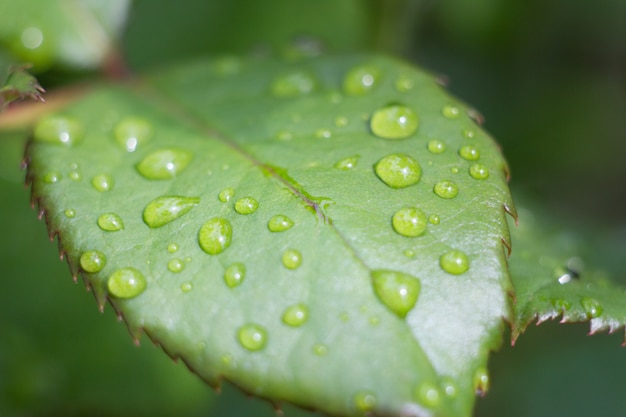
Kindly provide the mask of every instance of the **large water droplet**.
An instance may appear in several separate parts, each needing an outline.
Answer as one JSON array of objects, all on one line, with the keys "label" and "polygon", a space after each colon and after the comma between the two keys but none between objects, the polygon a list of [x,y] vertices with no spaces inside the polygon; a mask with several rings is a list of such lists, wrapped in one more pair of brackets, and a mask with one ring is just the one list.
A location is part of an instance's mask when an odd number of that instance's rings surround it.
[{"label": "large water droplet", "polygon": [[184,215],[200,202],[200,198],[196,197],[174,196],[162,196],[151,201],[146,207],[143,212],[143,220],[149,227],[154,228],[161,227],[174,220]]},{"label": "large water droplet", "polygon": [[392,217],[392,225],[395,231],[401,235],[408,237],[416,237],[422,235],[426,228],[427,224],[427,218],[424,212],[418,208],[412,207],[409,207],[398,210]]},{"label": "large water droplet", "polygon": [[129,152],[134,152],[139,145],[147,141],[152,135],[152,126],[146,119],[135,117],[129,117],[120,121],[116,126],[114,130],[114,134],[117,142],[121,145]]},{"label": "large water droplet", "polygon": [[83,140],[84,134],[84,129],[82,125],[79,121],[69,117],[57,116],[49,116],[39,121],[35,127],[34,134],[34,141],[63,145],[74,145]]},{"label": "large water droplet", "polygon": [[365,412],[370,411],[374,409],[377,403],[377,399],[375,395],[371,392],[366,391],[362,391],[354,395],[353,399],[354,405],[358,411]]},{"label": "large water droplet", "polygon": [[317,82],[311,74],[300,71],[296,71],[276,78],[272,84],[271,89],[272,94],[276,97],[284,98],[295,97],[308,94],[314,91],[317,86]]},{"label": "large water droplet", "polygon": [[416,277],[402,272],[387,270],[373,270],[371,274],[372,281],[375,292],[379,299],[392,311],[401,318],[404,318],[416,303],[420,290],[420,282]]},{"label": "large water droplet", "polygon": [[469,173],[472,178],[477,179],[485,179],[489,177],[489,170],[485,165],[478,163],[474,164],[472,164],[469,169]]},{"label": "large water droplet", "polygon": [[343,83],[343,89],[346,94],[352,96],[359,96],[364,95],[373,89],[379,81],[380,75],[380,70],[376,67],[372,65],[363,65],[355,67],[348,72],[344,78]]},{"label": "large water droplet", "polygon": [[458,193],[458,186],[454,182],[447,180],[438,183],[434,186],[433,190],[435,194],[442,198],[449,199],[456,197]]},{"label": "large water droplet", "polygon": [[87,272],[92,273],[98,272],[102,270],[106,264],[106,256],[102,252],[95,250],[87,251],[81,254],[79,262],[82,269]]},{"label": "large water droplet", "polygon": [[262,349],[266,345],[267,341],[267,333],[265,329],[261,326],[252,322],[241,327],[238,332],[238,339],[241,345],[245,348],[251,351],[257,351]]},{"label": "large water droplet", "polygon": [[207,253],[213,255],[219,254],[229,247],[232,239],[232,227],[229,221],[226,219],[217,217],[219,218],[212,218],[203,225],[199,231],[198,241],[202,249]]},{"label": "large water droplet", "polygon": [[102,192],[108,191],[112,189],[114,184],[111,176],[107,174],[99,174],[92,178],[91,184],[97,191]]},{"label": "large water droplet", "polygon": [[302,261],[302,256],[299,250],[293,249],[289,249],[284,252],[282,259],[283,264],[286,268],[291,269],[296,269],[301,265]]},{"label": "large water droplet", "polygon": [[586,297],[581,300],[581,304],[586,313],[588,317],[593,318],[597,318],[602,314],[603,310],[601,304],[596,300],[592,298]]},{"label": "large water droplet", "polygon": [[486,394],[490,387],[490,378],[487,369],[483,367],[479,367],[474,373],[473,382],[474,388],[477,395],[482,396]]},{"label": "large water droplet", "polygon": [[419,120],[418,116],[414,111],[407,107],[402,105],[391,105],[375,111],[370,121],[370,127],[373,134],[384,139],[402,139],[407,138],[416,132],[419,124]]},{"label": "large water droplet", "polygon": [[183,261],[181,259],[175,258],[169,261],[167,266],[170,271],[175,273],[180,272],[184,269],[185,265]]},{"label": "large water droplet", "polygon": [[468,270],[470,265],[469,259],[465,253],[461,251],[457,250],[453,250],[446,253],[440,257],[440,265],[442,269],[451,274],[458,275],[462,274]]},{"label": "large water droplet", "polygon": [[432,383],[428,382],[422,382],[417,388],[416,392],[419,403],[429,408],[436,408],[440,404],[441,398],[441,394],[438,387]]},{"label": "large water droplet", "polygon": [[284,215],[276,215],[271,218],[268,222],[267,228],[268,226],[269,231],[274,232],[280,232],[285,231],[293,227],[294,223],[290,218]]},{"label": "large water droplet", "polygon": [[430,152],[434,154],[439,154],[444,152],[446,148],[445,144],[442,141],[435,139],[429,141],[427,147],[429,151]]},{"label": "large water droplet", "polygon": [[466,146],[462,146],[459,150],[459,155],[464,159],[470,161],[474,161],[479,159],[480,157],[480,153],[474,146],[470,145],[464,145]]},{"label": "large water droplet", "polygon": [[99,216],[97,220],[97,223],[100,228],[105,231],[118,231],[123,229],[124,227],[122,219],[117,214],[113,213],[106,213]]},{"label": "large water droplet", "polygon": [[137,296],[143,292],[147,285],[146,279],[142,273],[136,269],[130,267],[117,270],[110,276],[107,282],[107,287],[110,294],[117,298],[132,298]]},{"label": "large water droplet", "polygon": [[238,262],[232,264],[227,267],[224,273],[224,280],[226,284],[229,288],[233,288],[240,285],[245,278],[246,274],[246,269],[245,264]]},{"label": "large water droplet", "polygon": [[354,156],[345,158],[340,160],[336,163],[335,162],[334,168],[342,170],[349,170],[353,168],[357,165],[359,158],[358,154]]},{"label": "large water droplet", "polygon": [[243,197],[236,202],[234,208],[237,213],[244,215],[252,214],[256,211],[259,205],[258,201],[251,197]]},{"label": "large water droplet", "polygon": [[421,168],[417,161],[411,157],[405,154],[391,154],[384,157],[376,163],[375,168],[376,175],[386,184],[392,188],[403,188],[417,183],[421,177]]},{"label": "large water droplet", "polygon": [[296,327],[300,326],[305,323],[308,319],[308,308],[303,304],[297,304],[291,306],[287,308],[283,314],[282,319],[284,323],[290,326]]},{"label": "large water droplet", "polygon": [[218,200],[224,203],[229,202],[232,197],[233,197],[235,192],[234,188],[230,187],[228,187],[219,192]]},{"label": "large water droplet", "polygon": [[141,175],[148,179],[155,180],[161,180],[174,178],[184,170],[189,164],[193,158],[193,154],[185,150],[172,148],[159,150],[152,153],[145,157],[136,167]]}]

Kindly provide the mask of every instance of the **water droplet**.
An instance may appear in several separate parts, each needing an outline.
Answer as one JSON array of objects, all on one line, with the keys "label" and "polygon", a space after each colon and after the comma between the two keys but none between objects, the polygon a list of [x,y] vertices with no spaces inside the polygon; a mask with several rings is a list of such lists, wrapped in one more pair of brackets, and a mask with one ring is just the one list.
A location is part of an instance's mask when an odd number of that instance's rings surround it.
[{"label": "water droplet", "polygon": [[99,174],[92,178],[91,184],[98,192],[103,192],[111,190],[114,184],[111,176],[107,174]]},{"label": "water droplet", "polygon": [[426,229],[427,221],[425,213],[417,207],[408,207],[399,210],[392,216],[392,226],[396,232],[403,236],[410,237],[416,237],[422,235]]},{"label": "water droplet", "polygon": [[376,294],[383,303],[400,318],[404,318],[416,303],[420,290],[420,282],[416,277],[402,272],[387,270],[375,270],[371,272],[372,283]]},{"label": "water droplet", "polygon": [[475,137],[475,133],[473,130],[469,129],[466,129],[462,131],[463,138],[464,137],[468,139],[471,139]]},{"label": "water droplet", "polygon": [[221,191],[220,192],[218,196],[219,201],[223,202],[224,203],[231,201],[229,200],[234,196],[235,190],[231,187],[227,187],[229,188],[226,188]]},{"label": "water droplet", "polygon": [[408,76],[404,75],[400,75],[396,80],[395,83],[395,87],[398,92],[404,93],[409,91],[414,88],[415,83],[413,79]]},{"label": "water droplet", "polygon": [[403,253],[406,257],[411,258],[415,257],[416,254],[414,250],[410,249],[405,249]]},{"label": "water droplet", "polygon": [[581,300],[581,304],[586,313],[588,317],[593,318],[597,318],[603,313],[603,309],[600,303],[596,300],[592,298],[586,297]]},{"label": "water droplet", "polygon": [[372,411],[376,406],[377,400],[376,396],[372,393],[367,391],[363,391],[358,393],[354,395],[353,400],[356,409],[362,412]]},{"label": "water droplet", "polygon": [[470,161],[474,161],[479,159],[480,157],[480,153],[474,146],[470,145],[464,145],[466,146],[462,146],[459,150],[459,155],[464,159]]},{"label": "water droplet", "polygon": [[169,245],[168,243],[167,249],[169,253],[175,253],[179,248],[178,244],[174,243],[170,243]]},{"label": "water droplet", "polygon": [[384,157],[376,163],[375,168],[376,175],[386,184],[392,188],[403,188],[417,183],[421,177],[421,168],[417,161],[411,157],[405,154],[391,154]]},{"label": "water droplet", "polygon": [[342,170],[349,170],[353,168],[357,165],[359,158],[358,154],[354,156],[342,159],[336,163],[335,162],[334,168]]},{"label": "water droplet", "polygon": [[24,47],[31,50],[35,50],[41,46],[44,40],[44,36],[42,31],[36,27],[30,26],[22,31],[20,39]]},{"label": "water droplet", "polygon": [[64,212],[65,216],[68,218],[74,218],[76,214],[75,210],[73,209],[66,209]]},{"label": "water droplet", "polygon": [[458,390],[457,384],[455,382],[451,377],[445,376],[441,379],[441,384],[443,388],[443,391],[447,397],[451,398],[455,398],[457,394]]},{"label": "water droplet", "polygon": [[282,131],[278,131],[275,136],[277,140],[286,141],[293,139],[293,136],[291,132],[286,130],[280,130]]},{"label": "water droplet", "polygon": [[325,356],[328,352],[328,348],[326,345],[319,343],[313,346],[313,351],[316,355],[321,356]]},{"label": "water droplet", "polygon": [[102,270],[106,264],[106,256],[102,252],[95,250],[91,250],[93,251],[88,251],[81,254],[79,262],[82,269],[89,273],[94,273],[98,272]]},{"label": "water droplet", "polygon": [[454,119],[458,118],[460,114],[460,110],[458,107],[451,105],[447,105],[443,107],[442,112],[443,116],[449,119]]},{"label": "water droplet", "polygon": [[459,168],[457,167],[452,167],[451,169],[450,167],[450,172],[453,174],[458,174],[459,170]]},{"label": "water droplet", "polygon": [[480,367],[475,371],[473,379],[473,383],[476,394],[482,396],[486,394],[490,387],[490,379],[489,375],[487,371],[484,367]]},{"label": "water droplet", "polygon": [[184,170],[189,164],[193,158],[193,154],[185,150],[172,148],[159,150],[152,153],[145,157],[136,167],[141,175],[148,179],[155,180],[161,180],[174,178]]},{"label": "water droplet", "polygon": [[82,177],[80,173],[81,172],[75,171],[71,171],[68,176],[68,177],[74,181],[79,181]]},{"label": "water droplet", "polygon": [[257,351],[263,349],[267,342],[267,333],[265,329],[261,326],[253,323],[249,323],[239,328],[238,335],[238,339],[241,345],[245,348],[251,351]]},{"label": "water droplet", "polygon": [[285,231],[293,227],[294,223],[290,218],[284,215],[274,215],[268,222],[267,228],[268,226],[269,231],[274,232],[280,232]]},{"label": "water droplet", "polygon": [[183,261],[181,259],[175,258],[169,261],[167,266],[170,271],[175,273],[180,272],[184,269],[185,265]]},{"label": "water droplet", "polygon": [[226,284],[229,288],[233,288],[240,285],[245,278],[246,274],[246,269],[245,264],[238,262],[232,264],[227,267],[224,273],[224,280]]},{"label": "water droplet", "polygon": [[100,228],[105,231],[118,231],[123,229],[124,227],[122,220],[117,214],[113,213],[106,213],[99,216],[97,220],[97,223]]},{"label": "water droplet", "polygon": [[564,299],[554,299],[550,301],[552,302],[552,304],[558,312],[559,311],[563,312],[568,311],[571,307],[571,303],[568,301]]},{"label": "water droplet", "polygon": [[370,121],[370,126],[372,133],[378,137],[385,139],[402,139],[407,138],[416,132],[419,124],[419,119],[417,114],[408,107],[400,105],[391,105],[375,111]]},{"label": "water droplet", "polygon": [[35,141],[53,144],[64,145],[74,145],[82,141],[84,134],[84,130],[82,125],[79,121],[69,117],[57,116],[50,116],[39,121],[35,127],[34,134]]},{"label": "water droplet", "polygon": [[419,403],[429,408],[436,408],[440,404],[441,398],[441,394],[437,386],[429,382],[422,382],[417,388],[416,392]]},{"label": "water droplet", "polygon": [[136,269],[130,267],[117,270],[109,277],[107,284],[108,291],[113,296],[117,298],[132,298],[137,296],[143,292],[147,285],[146,279],[142,273]]},{"label": "water droplet", "polygon": [[271,89],[272,94],[276,97],[283,98],[297,97],[297,96],[309,94],[315,90],[317,86],[317,82],[311,74],[300,71],[296,71],[276,78],[272,84]]},{"label": "water droplet", "polygon": [[200,230],[198,240],[201,247],[206,253],[213,255],[219,254],[229,247],[232,239],[232,227],[229,221],[223,218],[212,218],[203,225]]},{"label": "water droplet", "polygon": [[190,292],[193,288],[193,284],[190,282],[183,282],[180,287],[182,291],[186,293]]},{"label": "water droplet", "polygon": [[334,124],[338,127],[343,127],[347,126],[349,122],[348,118],[343,116],[340,116],[335,119]]},{"label": "water droplet", "polygon": [[440,216],[436,214],[431,214],[429,217],[429,222],[434,225],[436,225],[440,223]]},{"label": "water droplet", "polygon": [[440,257],[440,265],[442,269],[451,274],[458,275],[462,274],[468,270],[470,265],[469,259],[465,253],[457,250],[453,250],[446,253]]},{"label": "water droplet", "polygon": [[244,215],[252,214],[256,211],[259,205],[258,201],[251,197],[243,197],[236,202],[234,208],[237,213]]},{"label": "water droplet", "polygon": [[327,139],[332,137],[332,133],[330,130],[326,129],[318,129],[315,133],[316,138],[322,138]]},{"label": "water droplet", "polygon": [[380,323],[380,318],[376,316],[371,316],[368,321],[370,325],[376,326],[377,325]]},{"label": "water droplet", "polygon": [[363,65],[352,68],[345,76],[343,82],[343,89],[346,94],[352,96],[361,96],[371,91],[379,81],[380,77],[380,71],[377,67],[370,65]]},{"label": "water droplet", "polygon": [[439,182],[435,185],[433,190],[435,194],[442,198],[449,199],[456,197],[458,193],[458,186],[454,182],[447,180]]},{"label": "water droplet", "polygon": [[121,145],[129,152],[134,152],[139,145],[147,141],[152,135],[152,126],[146,119],[135,117],[129,117],[120,121],[116,126],[114,130],[114,135],[117,142]]},{"label": "water droplet", "polygon": [[43,180],[45,183],[52,184],[58,182],[61,178],[61,174],[57,172],[49,172],[44,175]]},{"label": "water droplet", "polygon": [[302,255],[298,250],[294,249],[289,249],[284,252],[282,259],[283,265],[289,269],[296,269],[301,265],[302,261]]},{"label": "water droplet", "polygon": [[182,216],[188,212],[200,202],[200,198],[196,197],[174,196],[162,196],[151,201],[146,207],[143,212],[143,220],[149,227],[154,228],[161,227]]},{"label": "water droplet", "polygon": [[437,154],[443,153],[446,149],[446,145],[443,142],[439,140],[434,139],[429,141],[427,147],[430,153]]},{"label": "water droplet", "polygon": [[469,169],[469,173],[472,178],[477,179],[485,179],[489,177],[489,171],[488,169],[485,165],[477,163],[476,164],[472,164]]},{"label": "water droplet", "polygon": [[303,304],[297,304],[289,307],[285,310],[282,317],[282,321],[286,324],[290,326],[296,327],[300,326],[305,323],[308,319],[308,308]]}]

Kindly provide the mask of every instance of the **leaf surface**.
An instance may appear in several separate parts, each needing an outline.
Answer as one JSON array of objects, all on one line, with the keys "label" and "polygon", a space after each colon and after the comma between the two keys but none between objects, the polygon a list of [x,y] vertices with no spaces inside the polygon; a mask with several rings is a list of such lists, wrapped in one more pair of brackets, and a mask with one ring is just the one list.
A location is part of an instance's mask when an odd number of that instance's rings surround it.
[{"label": "leaf surface", "polygon": [[472,121],[473,111],[446,94],[432,76],[397,61],[368,54],[291,62],[230,58],[205,61],[157,73],[132,86],[105,87],[59,114],[39,121],[26,157],[32,192],[76,277],[80,273],[103,307],[107,299],[124,319],[136,340],[144,332],[213,386],[224,377],[249,392],[280,404],[283,400],[336,415],[469,416],[476,393],[488,389],[487,354],[500,345],[503,319],[510,319],[506,248],[509,244],[504,210],[512,207],[506,181],[506,166],[495,143]]}]

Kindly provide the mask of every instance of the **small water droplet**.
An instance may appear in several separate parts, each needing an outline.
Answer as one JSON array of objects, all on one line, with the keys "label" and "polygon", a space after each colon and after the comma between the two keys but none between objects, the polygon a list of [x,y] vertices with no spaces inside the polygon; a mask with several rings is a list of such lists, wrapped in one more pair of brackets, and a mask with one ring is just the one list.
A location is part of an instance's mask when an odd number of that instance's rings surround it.
[{"label": "small water droplet", "polygon": [[353,168],[357,165],[360,156],[356,155],[354,156],[353,156],[342,159],[335,163],[334,168],[342,170],[349,170]]},{"label": "small water droplet", "polygon": [[475,133],[473,130],[469,129],[466,129],[462,131],[462,135],[467,139],[471,139],[475,137]]},{"label": "small water droplet", "polygon": [[299,250],[293,249],[289,249],[284,252],[282,259],[282,262],[285,267],[289,269],[296,269],[301,265],[302,261],[302,256]]},{"label": "small water droplet", "polygon": [[446,145],[443,142],[439,140],[434,139],[429,141],[427,147],[430,153],[437,154],[443,153],[446,149]]},{"label": "small water droplet", "polygon": [[193,284],[190,282],[183,282],[180,287],[182,291],[186,293],[190,292],[193,288]]},{"label": "small water droplet", "polygon": [[417,396],[418,402],[426,407],[431,408],[436,408],[440,404],[441,398],[441,394],[437,386],[429,382],[422,382],[417,388],[416,392]]},{"label": "small water droplet", "polygon": [[571,303],[568,301],[564,299],[552,299],[551,301],[556,310],[563,312],[568,311],[571,307]]},{"label": "small water droplet", "polygon": [[95,250],[87,251],[81,254],[79,262],[82,269],[89,273],[94,273],[98,272],[102,270],[106,264],[106,256],[102,252]]},{"label": "small water droplet", "polygon": [[429,222],[434,225],[438,225],[440,222],[440,216],[436,214],[431,214],[429,217]]},{"label": "small water droplet", "polygon": [[238,262],[232,264],[227,267],[224,273],[224,280],[226,284],[229,288],[233,288],[241,285],[246,275],[246,269],[245,264]]},{"label": "small water droplet", "polygon": [[334,124],[338,127],[344,127],[348,125],[349,121],[347,117],[343,116],[338,116],[340,117],[335,118]]},{"label": "small water droplet", "polygon": [[219,201],[223,203],[229,202],[234,195],[235,191],[231,186],[220,191],[219,195],[218,196]]},{"label": "small water droplet", "polygon": [[445,376],[444,376],[441,381],[441,386],[442,384],[443,391],[447,397],[451,398],[455,398],[457,394],[458,390],[457,384],[455,382],[451,377]]},{"label": "small water droplet", "polygon": [[142,273],[136,269],[130,267],[117,270],[110,276],[107,282],[107,287],[110,294],[117,298],[134,298],[143,292],[147,286],[146,279]]},{"label": "small water droplet", "polygon": [[476,394],[480,396],[484,396],[488,391],[490,387],[490,378],[486,368],[480,367],[475,371],[473,379],[473,383]]},{"label": "small water droplet", "polygon": [[234,208],[237,213],[244,215],[252,214],[256,211],[259,205],[258,201],[251,197],[243,197],[236,202]]},{"label": "small water droplet", "polygon": [[280,232],[285,231],[293,227],[294,223],[290,218],[284,215],[274,215],[268,222],[267,228],[268,226],[269,231],[274,232]]},{"label": "small water droplet", "polygon": [[110,191],[113,187],[114,184],[111,176],[107,174],[100,174],[93,177],[91,183],[96,190],[100,192]]},{"label": "small water droplet", "polygon": [[282,317],[282,321],[286,324],[290,326],[296,327],[300,326],[305,323],[308,319],[309,314],[308,309],[305,305],[300,303],[289,307],[285,310]]},{"label": "small water droplet", "polygon": [[370,411],[374,409],[377,403],[377,399],[375,395],[371,392],[367,391],[363,391],[354,395],[353,399],[354,405],[358,411],[365,412]]},{"label": "small water droplet", "polygon": [[416,277],[402,272],[387,270],[375,270],[371,272],[372,283],[376,294],[383,304],[384,304],[400,318],[404,318],[416,303],[420,290],[420,282]]},{"label": "small water droplet", "polygon": [[183,261],[181,259],[175,258],[169,261],[167,266],[170,271],[175,273],[180,272],[184,269],[185,265]]},{"label": "small water droplet", "polygon": [[380,78],[380,70],[376,67],[372,65],[363,65],[352,68],[346,75],[343,81],[343,89],[346,94],[352,96],[361,96],[366,94],[372,90],[377,84]]},{"label": "small water droplet", "polygon": [[172,148],[159,150],[152,153],[145,157],[136,167],[139,173],[147,179],[156,180],[160,180],[171,179],[175,177],[187,168],[193,157],[192,153],[185,150]]},{"label": "small water droplet", "polygon": [[426,228],[427,222],[427,218],[424,212],[418,208],[414,207],[407,207],[397,211],[392,218],[392,225],[395,231],[401,235],[407,237],[416,237],[422,235]]},{"label": "small water droplet", "polygon": [[600,303],[596,300],[592,298],[586,297],[581,299],[581,304],[586,313],[588,317],[593,318],[597,318],[603,313],[603,309]]},{"label": "small water droplet", "polygon": [[411,157],[405,154],[391,154],[384,157],[375,164],[375,174],[386,184],[392,188],[402,188],[410,186],[419,182],[421,175],[421,168],[417,161]]},{"label": "small water droplet", "polygon": [[71,171],[68,176],[68,177],[74,181],[79,181],[82,177],[80,173],[81,172],[75,171]]},{"label": "small water droplet", "polygon": [[350,318],[349,314],[346,312],[342,312],[340,315],[340,319],[344,322],[348,322]]},{"label": "small water droplet", "polygon": [[265,329],[261,326],[257,324],[253,323],[249,323],[239,328],[238,335],[238,339],[241,345],[245,348],[251,351],[257,351],[263,349],[267,342],[267,333]]},{"label": "small water droplet", "polygon": [[456,197],[458,193],[458,186],[454,182],[447,180],[438,183],[434,186],[433,190],[435,194],[442,198],[449,199]]},{"label": "small water droplet", "polygon": [[73,209],[66,209],[64,212],[65,216],[68,218],[74,218],[76,214],[75,210]]},{"label": "small water droplet", "polygon": [[145,119],[137,117],[127,117],[115,125],[114,134],[116,141],[121,145],[129,152],[134,152],[138,146],[150,139],[152,135],[152,125]]},{"label": "small water droplet", "polygon": [[332,137],[332,133],[330,130],[326,129],[317,129],[315,133],[316,138],[322,138],[327,139]]},{"label": "small water droplet", "polygon": [[167,251],[170,253],[174,253],[179,250],[179,245],[175,243],[169,243],[167,247]]},{"label": "small water droplet", "polygon": [[449,119],[454,119],[458,118],[460,114],[460,110],[458,107],[451,105],[447,105],[443,107],[442,112],[443,116]]},{"label": "small water droplet", "polygon": [[84,129],[81,123],[77,120],[69,117],[57,116],[50,116],[39,121],[35,127],[34,134],[34,141],[60,145],[66,145],[70,146],[79,143],[84,138]]},{"label": "small water droplet", "polygon": [[276,78],[272,84],[271,89],[272,94],[276,97],[283,98],[290,98],[308,94],[314,91],[317,86],[317,82],[311,74],[300,71],[296,71],[289,74],[286,74]]},{"label": "small water droplet", "polygon": [[485,179],[489,177],[489,170],[485,165],[478,163],[474,164],[472,164],[469,169],[469,173],[472,178],[477,179]]},{"label": "small water droplet", "polygon": [[200,198],[196,197],[174,196],[162,196],[151,201],[146,207],[143,212],[143,220],[149,227],[154,228],[161,227],[182,216],[188,212],[200,202]]},{"label": "small water droplet", "polygon": [[474,161],[479,159],[480,157],[480,153],[474,146],[470,145],[464,145],[466,146],[462,146],[459,150],[459,155],[464,159],[470,161]]},{"label": "small water droplet", "polygon": [[58,172],[48,172],[43,176],[43,180],[45,183],[52,184],[58,182],[61,178],[61,174]]},{"label": "small water droplet", "polygon": [[467,256],[464,252],[457,250],[453,250],[446,253],[440,257],[440,265],[442,269],[451,274],[458,275],[465,273],[469,268],[470,264],[469,260]]},{"label": "small water droplet", "polygon": [[100,228],[105,231],[118,231],[123,229],[124,227],[122,219],[117,214],[113,213],[106,213],[99,216],[97,220],[97,223]]},{"label": "small water droplet", "polygon": [[328,351],[328,347],[325,345],[320,343],[313,345],[313,351],[316,355],[320,356],[324,356],[327,355]]},{"label": "small water droplet", "polygon": [[293,138],[293,136],[291,132],[287,130],[281,130],[277,132],[275,136],[277,140],[285,141],[292,140]]},{"label": "small water droplet", "polygon": [[403,253],[406,257],[411,258],[415,257],[416,254],[414,250],[410,249],[405,249]]},{"label": "small water droplet", "polygon": [[376,110],[370,121],[370,126],[372,133],[378,137],[385,139],[401,139],[408,138],[416,132],[419,125],[419,120],[418,116],[414,111],[407,107],[402,105],[392,105]]},{"label": "small water droplet", "polygon": [[368,321],[370,325],[375,326],[379,324],[380,324],[380,318],[376,316],[371,316]]},{"label": "small water droplet", "polygon": [[229,221],[226,219],[217,217],[219,218],[212,218],[203,225],[199,231],[198,241],[202,249],[207,253],[213,255],[219,254],[229,247],[232,239],[232,227]]},{"label": "small water droplet", "polygon": [[459,172],[459,168],[457,167],[453,167],[449,169],[452,174],[458,174]]},{"label": "small water droplet", "polygon": [[398,92],[405,93],[413,89],[415,82],[412,78],[406,75],[401,75],[396,79],[395,83],[395,87]]}]

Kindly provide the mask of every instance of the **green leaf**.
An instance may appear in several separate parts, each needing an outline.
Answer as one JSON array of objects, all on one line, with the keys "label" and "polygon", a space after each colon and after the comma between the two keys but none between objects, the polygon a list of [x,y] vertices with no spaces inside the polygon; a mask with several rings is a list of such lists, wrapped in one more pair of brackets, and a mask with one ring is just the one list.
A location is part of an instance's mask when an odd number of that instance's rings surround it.
[{"label": "green leaf", "polygon": [[10,103],[14,101],[29,98],[43,101],[41,94],[45,91],[39,84],[35,77],[34,77],[26,71],[29,67],[25,66],[5,66],[0,58],[0,112]]},{"label": "green leaf", "polygon": [[507,226],[504,213],[512,207],[506,181],[506,165],[493,141],[472,120],[473,111],[444,93],[433,76],[396,61],[367,54],[292,62],[230,58],[205,61],[155,74],[134,86],[106,87],[37,125],[27,156],[33,195],[75,276],[81,275],[102,307],[107,299],[124,319],[136,341],[145,332],[172,357],[178,357],[212,386],[229,379],[244,390],[279,404],[285,401],[337,415],[432,415],[465,416],[471,414],[475,393],[488,389],[487,354],[501,343],[503,319],[511,320],[508,302],[511,289],[506,267]]}]

